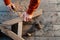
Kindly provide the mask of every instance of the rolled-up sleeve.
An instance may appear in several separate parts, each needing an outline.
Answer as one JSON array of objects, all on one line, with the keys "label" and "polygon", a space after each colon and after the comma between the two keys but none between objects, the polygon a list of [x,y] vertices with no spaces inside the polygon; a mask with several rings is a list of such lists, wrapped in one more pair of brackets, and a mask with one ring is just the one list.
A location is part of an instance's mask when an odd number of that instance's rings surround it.
[{"label": "rolled-up sleeve", "polygon": [[4,0],[5,5],[9,5],[11,2],[11,0]]},{"label": "rolled-up sleeve", "polygon": [[28,14],[32,14],[35,9],[37,8],[40,3],[40,0],[30,0],[30,4],[29,4],[27,12]]}]

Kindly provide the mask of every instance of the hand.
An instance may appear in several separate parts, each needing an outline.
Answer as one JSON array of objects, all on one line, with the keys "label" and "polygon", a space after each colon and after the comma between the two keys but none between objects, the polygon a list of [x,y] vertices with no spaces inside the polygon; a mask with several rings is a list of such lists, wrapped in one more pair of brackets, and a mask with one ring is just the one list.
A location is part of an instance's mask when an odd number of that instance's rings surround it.
[{"label": "hand", "polygon": [[12,2],[11,4],[7,5],[8,9],[11,11],[15,11],[15,6]]},{"label": "hand", "polygon": [[23,14],[23,21],[27,22],[30,21],[31,21],[32,17],[32,15],[30,15],[25,12]]}]

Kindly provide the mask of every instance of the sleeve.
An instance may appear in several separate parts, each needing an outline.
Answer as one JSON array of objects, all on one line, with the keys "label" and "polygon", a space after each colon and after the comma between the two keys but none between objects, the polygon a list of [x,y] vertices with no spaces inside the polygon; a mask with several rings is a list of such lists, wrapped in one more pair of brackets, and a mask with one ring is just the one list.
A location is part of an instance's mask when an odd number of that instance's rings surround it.
[{"label": "sleeve", "polygon": [[11,2],[11,0],[4,0],[4,2],[6,6],[10,4]]},{"label": "sleeve", "polygon": [[37,9],[38,5],[40,4],[40,0],[30,0],[30,4],[29,4],[27,12],[28,14],[32,14],[35,9]]}]

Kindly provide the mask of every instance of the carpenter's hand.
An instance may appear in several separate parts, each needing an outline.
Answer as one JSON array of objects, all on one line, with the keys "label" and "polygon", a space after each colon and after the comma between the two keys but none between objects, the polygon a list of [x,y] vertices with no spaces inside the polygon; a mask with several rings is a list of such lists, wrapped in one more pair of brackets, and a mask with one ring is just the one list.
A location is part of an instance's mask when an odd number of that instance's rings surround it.
[{"label": "carpenter's hand", "polygon": [[14,4],[12,3],[8,5],[7,6],[10,11],[15,11],[15,7],[16,8]]},{"label": "carpenter's hand", "polygon": [[23,20],[26,22],[31,21],[32,17],[32,15],[30,15],[25,12],[23,14]]}]

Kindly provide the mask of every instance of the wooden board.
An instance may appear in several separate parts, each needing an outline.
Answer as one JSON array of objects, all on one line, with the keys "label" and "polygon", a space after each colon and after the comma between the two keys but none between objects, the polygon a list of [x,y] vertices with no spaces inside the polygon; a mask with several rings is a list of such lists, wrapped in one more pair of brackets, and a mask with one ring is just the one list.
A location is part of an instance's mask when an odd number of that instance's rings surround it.
[{"label": "wooden board", "polygon": [[2,24],[7,25],[12,25],[21,21],[23,21],[19,18],[21,17],[18,17],[13,19],[3,22],[2,23]]},{"label": "wooden board", "polygon": [[42,15],[42,9],[38,10],[40,11],[36,10],[37,11],[33,13],[33,18],[37,17],[38,16]]}]

